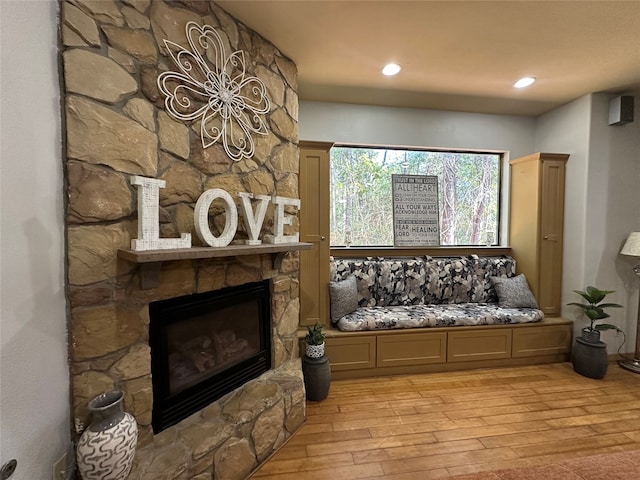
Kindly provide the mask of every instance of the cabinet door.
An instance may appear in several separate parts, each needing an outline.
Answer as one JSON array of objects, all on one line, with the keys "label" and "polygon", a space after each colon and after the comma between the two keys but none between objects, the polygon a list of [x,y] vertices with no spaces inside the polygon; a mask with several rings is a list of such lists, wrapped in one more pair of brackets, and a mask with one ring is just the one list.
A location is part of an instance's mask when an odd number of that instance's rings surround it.
[{"label": "cabinet door", "polygon": [[483,331],[458,331],[448,332],[447,357],[447,363],[487,360],[506,359],[511,358],[512,342],[512,333],[510,329],[501,328],[503,329],[490,329]]},{"label": "cabinet door", "polygon": [[540,197],[540,171],[539,164],[536,160],[529,157],[512,161],[511,172],[510,205],[510,244],[512,248],[511,254],[516,260],[518,273],[524,273],[535,297],[539,299],[539,224],[538,220]]},{"label": "cabinet door", "polygon": [[358,370],[375,368],[376,364],[376,338],[373,334],[372,336],[364,336],[326,337],[326,353],[329,359],[332,372]]},{"label": "cabinet door", "polygon": [[329,150],[332,144],[308,144],[301,142],[300,147],[300,175],[299,180],[301,204],[300,215],[300,241],[314,243],[314,249],[300,251],[300,324],[305,325],[312,325],[318,322],[325,325],[329,325],[328,304],[329,258]]},{"label": "cabinet door", "polygon": [[377,367],[408,366],[441,363],[446,363],[447,333],[443,332],[417,333],[413,332],[408,334],[386,335],[380,335],[377,340]]},{"label": "cabinet door", "polygon": [[572,340],[572,325],[560,325],[514,328],[512,336],[512,358],[527,357],[546,355],[556,355],[570,352]]},{"label": "cabinet door", "polygon": [[542,179],[540,244],[539,287],[539,307],[546,315],[560,315],[561,306],[563,235],[565,168],[565,161],[545,160],[542,165]]}]

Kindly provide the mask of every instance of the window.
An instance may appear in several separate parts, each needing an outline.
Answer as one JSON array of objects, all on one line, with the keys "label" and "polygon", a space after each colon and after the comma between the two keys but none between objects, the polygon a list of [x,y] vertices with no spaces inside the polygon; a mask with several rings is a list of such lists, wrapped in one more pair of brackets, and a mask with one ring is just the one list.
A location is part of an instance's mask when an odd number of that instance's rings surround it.
[{"label": "window", "polygon": [[438,177],[440,237],[440,245],[494,245],[498,244],[500,175],[501,155],[493,153],[413,150],[350,147],[341,146],[332,148],[330,154],[330,214],[331,246],[348,246],[365,247],[394,246],[391,174],[430,175]]}]

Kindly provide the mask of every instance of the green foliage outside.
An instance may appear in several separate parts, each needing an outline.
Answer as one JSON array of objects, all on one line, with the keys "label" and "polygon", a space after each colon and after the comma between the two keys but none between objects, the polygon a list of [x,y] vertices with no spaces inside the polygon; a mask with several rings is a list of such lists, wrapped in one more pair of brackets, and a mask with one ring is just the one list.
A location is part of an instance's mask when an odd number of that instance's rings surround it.
[{"label": "green foliage outside", "polygon": [[473,245],[498,244],[498,222],[500,154],[487,154],[339,147],[331,149],[331,203],[330,222],[332,246],[392,246],[394,242],[391,174],[434,175],[438,177],[440,223],[440,245]]}]

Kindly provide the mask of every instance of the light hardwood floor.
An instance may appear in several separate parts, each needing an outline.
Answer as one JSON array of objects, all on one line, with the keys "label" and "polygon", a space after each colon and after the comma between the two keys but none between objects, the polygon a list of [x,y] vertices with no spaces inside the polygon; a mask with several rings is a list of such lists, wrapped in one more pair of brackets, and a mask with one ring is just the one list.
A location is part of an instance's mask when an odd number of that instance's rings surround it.
[{"label": "light hardwood floor", "polygon": [[604,380],[589,379],[576,374],[569,363],[548,365],[336,381],[332,383],[328,398],[321,402],[307,402],[307,422],[291,440],[253,475],[253,480],[346,480],[355,479],[398,480],[426,480],[485,471],[555,463],[580,456],[640,449],[640,377],[611,363]]}]

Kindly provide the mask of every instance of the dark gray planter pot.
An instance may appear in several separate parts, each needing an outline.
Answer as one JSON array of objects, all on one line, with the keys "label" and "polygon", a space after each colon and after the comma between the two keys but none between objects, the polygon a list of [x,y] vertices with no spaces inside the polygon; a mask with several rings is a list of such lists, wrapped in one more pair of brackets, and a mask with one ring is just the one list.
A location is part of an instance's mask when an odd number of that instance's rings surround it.
[{"label": "dark gray planter pot", "polygon": [[608,367],[608,358],[606,344],[600,341],[592,342],[587,341],[582,337],[577,337],[572,352],[572,364],[575,372],[589,378],[598,379],[602,379],[606,374]]},{"label": "dark gray planter pot", "polygon": [[323,355],[318,358],[311,358],[306,355],[302,357],[302,369],[306,394],[306,398],[311,401],[319,401],[323,400],[328,396],[331,380],[331,374],[329,361],[327,356]]}]

